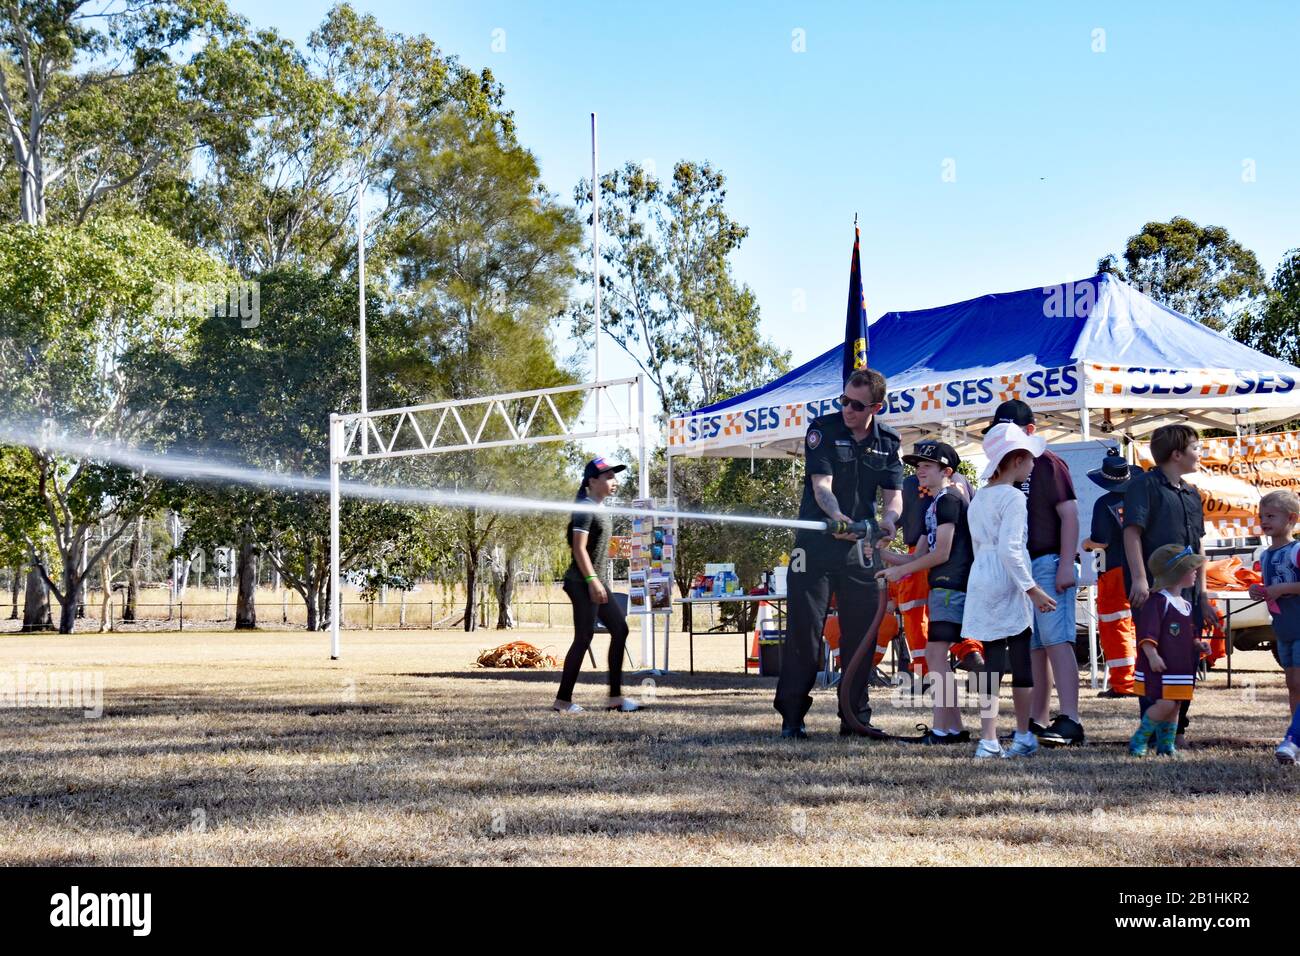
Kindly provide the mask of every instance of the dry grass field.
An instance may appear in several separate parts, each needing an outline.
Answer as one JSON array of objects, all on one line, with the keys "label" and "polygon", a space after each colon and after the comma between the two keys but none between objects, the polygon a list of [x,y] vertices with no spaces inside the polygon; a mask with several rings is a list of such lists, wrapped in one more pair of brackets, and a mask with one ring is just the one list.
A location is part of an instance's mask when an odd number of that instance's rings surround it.
[{"label": "dry grass field", "polygon": [[[1187,865],[1300,863],[1295,823],[1300,774],[1274,764],[1271,751],[1284,724],[1285,691],[1270,655],[1237,654],[1238,686],[1229,690],[1218,670],[1196,694],[1192,749],[1175,759],[1130,760],[1122,745],[1135,722],[1136,702],[1099,700],[1085,688],[1083,717],[1091,745],[1021,761],[973,762],[968,747],[928,748],[837,737],[832,697],[818,691],[805,743],[778,740],[772,681],[740,673],[739,638],[719,637],[696,644],[697,674],[672,673],[645,687],[633,676],[628,690],[652,696],[642,714],[549,713],[557,672],[479,670],[471,665],[478,651],[508,638],[500,632],[345,632],[342,661],[330,662],[326,635],[285,632],[253,634],[0,635],[0,682],[37,684],[56,671],[103,679],[103,716],[49,707],[0,708],[0,864],[852,864]],[[925,712],[885,704],[878,691],[877,722],[896,733],[909,731]],[[563,652],[567,635],[558,631],[509,633]],[[600,674],[589,674],[575,698],[593,704],[603,695]],[[685,666],[685,642],[675,638],[673,663]]]}]

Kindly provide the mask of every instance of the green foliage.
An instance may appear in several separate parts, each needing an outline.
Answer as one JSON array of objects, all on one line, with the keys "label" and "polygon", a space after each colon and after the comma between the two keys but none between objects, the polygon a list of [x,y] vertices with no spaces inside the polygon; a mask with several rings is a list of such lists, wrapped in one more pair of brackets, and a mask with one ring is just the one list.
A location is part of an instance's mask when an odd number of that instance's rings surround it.
[{"label": "green foliage", "polygon": [[[637,362],[657,390],[664,416],[713,402],[761,384],[788,367],[789,357],[759,335],[759,307],[751,289],[734,281],[729,260],[749,232],[725,212],[725,176],[709,164],[681,161],[674,166],[671,184],[665,184],[634,162],[601,177],[602,272],[601,277],[603,324],[609,335]],[[585,298],[574,314],[574,337],[579,340],[590,337],[591,305]],[[591,207],[591,183],[583,180],[574,191],[580,209]]]},{"label": "green foliage", "polygon": [[1118,269],[1114,256],[1104,257],[1098,264],[1099,271],[1116,273],[1125,281],[1140,288],[1157,301],[1216,329],[1222,329],[1247,312],[1267,290],[1265,276],[1254,254],[1230,237],[1226,229],[1218,226],[1201,226],[1183,217],[1175,217],[1168,222],[1147,222],[1140,233],[1129,238],[1124,253],[1125,269]]},{"label": "green foliage", "polygon": [[1294,365],[1300,364],[1300,249],[1292,249],[1284,256],[1274,275],[1271,287],[1261,307],[1243,316],[1232,330],[1235,338],[1247,345]]},{"label": "green foliage", "polygon": [[[673,491],[680,509],[710,513],[794,516],[798,512],[803,480],[802,462],[786,460],[757,459],[753,462],[743,459],[699,459],[675,458],[673,465]],[[743,588],[757,586],[764,571],[773,568],[792,547],[792,532],[786,529],[745,525],[691,521],[682,526],[674,571],[680,592],[685,595],[693,579],[709,562],[734,562]]]}]

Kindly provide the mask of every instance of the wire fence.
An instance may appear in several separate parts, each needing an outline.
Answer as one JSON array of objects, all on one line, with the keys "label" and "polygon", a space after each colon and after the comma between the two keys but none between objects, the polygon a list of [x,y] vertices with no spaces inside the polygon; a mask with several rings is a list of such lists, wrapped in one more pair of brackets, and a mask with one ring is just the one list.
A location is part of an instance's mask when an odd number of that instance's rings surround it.
[{"label": "wire fence", "polygon": [[[80,632],[107,630],[114,631],[182,632],[186,630],[217,630],[235,627],[235,609],[233,603],[180,601],[172,603],[136,603],[133,615],[127,615],[119,604],[81,604],[75,629]],[[465,607],[463,602],[429,601],[407,601],[404,605],[358,601],[343,602],[341,627],[351,630],[407,629],[416,630],[458,629],[463,627]],[[511,606],[513,626],[517,628],[572,628],[571,604],[566,600],[522,602]],[[286,605],[259,605],[256,609],[256,624],[259,629],[303,629],[308,625],[305,605],[291,603]],[[0,604],[0,631],[20,631],[23,612],[22,605]],[[481,628],[494,628],[499,620],[496,605],[489,605],[481,615],[477,605],[474,612]],[[50,609],[57,624],[59,609],[55,603]]]}]

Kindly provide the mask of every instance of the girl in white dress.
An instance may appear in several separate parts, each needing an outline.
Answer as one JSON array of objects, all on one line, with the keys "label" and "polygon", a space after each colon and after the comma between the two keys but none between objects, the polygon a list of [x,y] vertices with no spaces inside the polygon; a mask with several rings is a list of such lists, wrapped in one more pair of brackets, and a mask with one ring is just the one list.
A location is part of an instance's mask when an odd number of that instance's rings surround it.
[{"label": "girl in white dress", "polygon": [[[978,676],[982,734],[975,753],[976,758],[1028,756],[1037,751],[1037,738],[1029,731],[1030,697],[1033,681],[1029,644],[1034,606],[1044,613],[1055,610],[1056,601],[1035,583],[1026,546],[1028,504],[1020,486],[1029,479],[1036,458],[1046,448],[1042,438],[1027,434],[1014,423],[999,423],[986,433],[983,446],[988,463],[981,479],[987,482],[972,499],[968,517],[975,557],[969,577],[962,635],[984,643],[985,668]],[[998,694],[1001,675],[1011,670],[1017,731],[1010,747],[1004,752],[997,736]]]}]

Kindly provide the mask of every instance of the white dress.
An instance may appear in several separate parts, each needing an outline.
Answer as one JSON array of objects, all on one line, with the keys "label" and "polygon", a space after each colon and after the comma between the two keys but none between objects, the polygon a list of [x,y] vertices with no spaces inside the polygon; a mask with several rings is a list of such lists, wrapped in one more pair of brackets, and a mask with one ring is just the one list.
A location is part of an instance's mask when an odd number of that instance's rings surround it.
[{"label": "white dress", "polygon": [[1022,491],[1012,485],[993,485],[982,489],[974,495],[967,513],[974,550],[974,559],[968,582],[961,632],[963,637],[983,641],[1003,639],[1019,634],[1032,625],[1033,608],[1026,592],[1035,586],[1026,545],[1027,531],[1027,499]]}]

